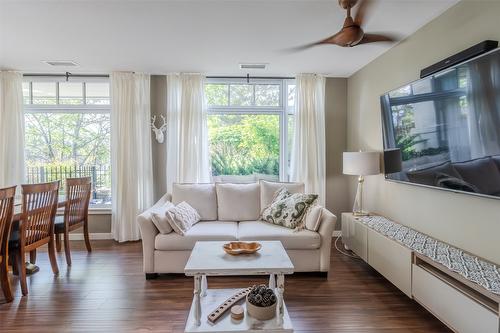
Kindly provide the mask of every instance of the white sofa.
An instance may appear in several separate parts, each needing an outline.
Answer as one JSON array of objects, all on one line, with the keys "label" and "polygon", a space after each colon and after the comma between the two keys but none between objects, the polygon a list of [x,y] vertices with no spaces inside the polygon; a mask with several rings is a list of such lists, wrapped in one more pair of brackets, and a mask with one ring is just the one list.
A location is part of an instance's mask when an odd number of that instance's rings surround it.
[{"label": "white sofa", "polygon": [[[293,263],[297,272],[328,272],[330,265],[330,256],[332,236],[337,217],[326,209],[322,207],[318,232],[307,230],[296,231],[283,227],[259,221],[261,210],[269,204],[275,191],[283,186],[287,187],[290,192],[303,192],[304,184],[292,183],[273,183],[262,181],[260,183],[244,184],[228,184],[224,183],[210,184],[174,184],[172,194],[166,194],[152,207],[137,217],[142,237],[143,253],[143,267],[147,279],[156,277],[158,273],[183,273],[184,268],[196,241],[232,241],[239,240],[244,241],[277,240],[281,241]],[[160,234],[151,219],[151,211],[167,202],[171,201],[175,204],[186,201],[197,210],[201,217],[201,221],[196,224],[183,236],[172,232],[168,234]]]}]

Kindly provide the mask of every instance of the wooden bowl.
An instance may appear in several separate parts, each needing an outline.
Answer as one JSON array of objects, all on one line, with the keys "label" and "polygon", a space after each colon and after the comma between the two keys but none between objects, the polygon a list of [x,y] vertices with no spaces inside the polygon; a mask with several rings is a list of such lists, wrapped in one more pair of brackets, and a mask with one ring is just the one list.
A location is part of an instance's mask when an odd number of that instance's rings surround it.
[{"label": "wooden bowl", "polygon": [[248,301],[248,296],[247,294],[246,303],[246,307],[249,315],[254,318],[262,321],[269,320],[275,317],[276,313],[276,310],[277,302],[276,302],[270,306],[266,307],[259,307],[254,305]]},{"label": "wooden bowl", "polygon": [[261,249],[261,244],[257,242],[232,242],[224,244],[223,248],[225,252],[232,255],[247,254],[251,254],[255,253],[259,250]]}]

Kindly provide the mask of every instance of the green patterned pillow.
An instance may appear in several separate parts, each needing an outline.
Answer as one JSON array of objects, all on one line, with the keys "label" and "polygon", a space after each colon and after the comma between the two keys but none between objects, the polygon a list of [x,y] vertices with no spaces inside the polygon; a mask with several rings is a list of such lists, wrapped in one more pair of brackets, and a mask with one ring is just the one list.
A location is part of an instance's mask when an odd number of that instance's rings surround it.
[{"label": "green patterned pillow", "polygon": [[287,189],[284,187],[277,191],[271,204],[262,211],[262,220],[274,224],[293,229],[299,230],[304,228],[304,218],[309,208],[316,202],[318,195],[314,194],[307,194],[299,193],[293,194],[289,193]]}]

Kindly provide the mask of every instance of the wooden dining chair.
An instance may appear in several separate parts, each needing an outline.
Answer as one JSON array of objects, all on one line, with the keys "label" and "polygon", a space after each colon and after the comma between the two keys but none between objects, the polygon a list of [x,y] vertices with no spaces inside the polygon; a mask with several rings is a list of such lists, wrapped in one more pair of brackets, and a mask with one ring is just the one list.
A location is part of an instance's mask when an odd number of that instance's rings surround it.
[{"label": "wooden dining chair", "polygon": [[28,294],[26,278],[26,274],[25,253],[29,252],[33,263],[37,248],[47,244],[48,248],[49,257],[53,273],[57,275],[59,272],[56,258],[54,236],[54,222],[58,201],[59,181],[49,183],[22,185],[22,213],[18,230],[11,232],[11,238],[9,242],[9,253],[12,258],[13,266],[15,265],[19,274],[21,287],[23,296]]},{"label": "wooden dining chair", "polygon": [[66,179],[66,201],[64,213],[64,216],[57,216],[55,222],[55,229],[57,250],[61,252],[61,234],[64,234],[64,248],[67,265],[71,266],[71,260],[69,236],[70,232],[81,227],[85,228],[83,231],[86,247],[88,252],[91,252],[91,247],[89,239],[88,224],[88,210],[91,192],[91,179],[89,176],[84,178],[70,178]]},{"label": "wooden dining chair", "polygon": [[13,215],[14,203],[14,199],[16,190],[16,186],[7,188],[0,189],[0,246],[1,244],[0,253],[0,284],[7,302],[11,302],[13,298],[8,277],[8,243],[11,223]]}]

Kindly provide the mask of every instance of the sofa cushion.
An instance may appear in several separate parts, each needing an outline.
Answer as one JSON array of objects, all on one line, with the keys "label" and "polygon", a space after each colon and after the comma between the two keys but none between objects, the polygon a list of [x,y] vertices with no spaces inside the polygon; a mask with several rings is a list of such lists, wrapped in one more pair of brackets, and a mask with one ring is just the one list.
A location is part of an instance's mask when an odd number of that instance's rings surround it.
[{"label": "sofa cushion", "polygon": [[438,174],[441,175],[445,175],[457,178],[461,178],[459,173],[453,167],[450,162],[446,162],[441,164],[431,167],[419,170],[407,172],[407,176],[410,182],[432,186],[436,186],[437,179]]},{"label": "sofa cushion", "polygon": [[492,195],[500,191],[500,171],[491,157],[487,157],[464,162],[453,164],[454,167],[465,181],[473,185],[478,188],[480,193],[485,194]]},{"label": "sofa cushion", "polygon": [[260,187],[258,183],[244,184],[216,183],[217,200],[218,208],[218,219],[222,221],[242,221],[257,220],[260,215]]},{"label": "sofa cushion", "polygon": [[284,187],[277,191],[274,200],[268,207],[263,210],[261,219],[267,222],[293,229],[299,230],[305,228],[305,223],[304,219],[311,206],[316,202],[318,195],[316,194],[308,194],[300,193],[292,194]]},{"label": "sofa cushion", "polygon": [[305,229],[317,232],[318,231],[320,226],[323,208],[323,207],[319,205],[315,205],[311,207],[310,208],[305,217]]},{"label": "sofa cushion", "polygon": [[275,192],[284,186],[291,194],[298,193],[304,193],[305,189],[304,183],[282,182],[272,182],[261,180],[260,183],[260,199],[261,211],[265,209],[266,207],[270,205],[274,197]]},{"label": "sofa cushion", "polygon": [[194,208],[184,201],[176,206],[169,209],[166,213],[167,219],[174,232],[183,235],[197,223],[200,221],[200,216]]},{"label": "sofa cushion", "polygon": [[474,185],[469,183],[462,179],[442,174],[438,174],[436,178],[436,186],[449,189],[462,191],[476,193],[480,193],[480,190]]},{"label": "sofa cushion", "polygon": [[320,234],[309,230],[294,231],[291,229],[271,224],[261,221],[247,221],[238,223],[238,237],[240,241],[276,240],[281,241],[285,249],[290,250],[304,250],[319,249],[321,244]]},{"label": "sofa cushion", "polygon": [[184,201],[186,202],[196,210],[200,216],[200,220],[217,220],[217,201],[215,188],[215,184],[186,184],[174,183],[172,193],[172,202],[176,205]]},{"label": "sofa cushion", "polygon": [[218,221],[203,221],[196,224],[182,236],[174,232],[164,235],[158,234],[155,239],[155,250],[173,251],[192,250],[197,240],[198,241],[233,241],[237,240],[238,225],[237,222],[230,222],[226,221],[222,222]]},{"label": "sofa cushion", "polygon": [[175,206],[171,202],[167,201],[162,205],[157,207],[153,207],[150,209],[151,215],[151,219],[153,223],[161,234],[167,234],[173,231],[171,226],[167,215],[167,211]]}]

